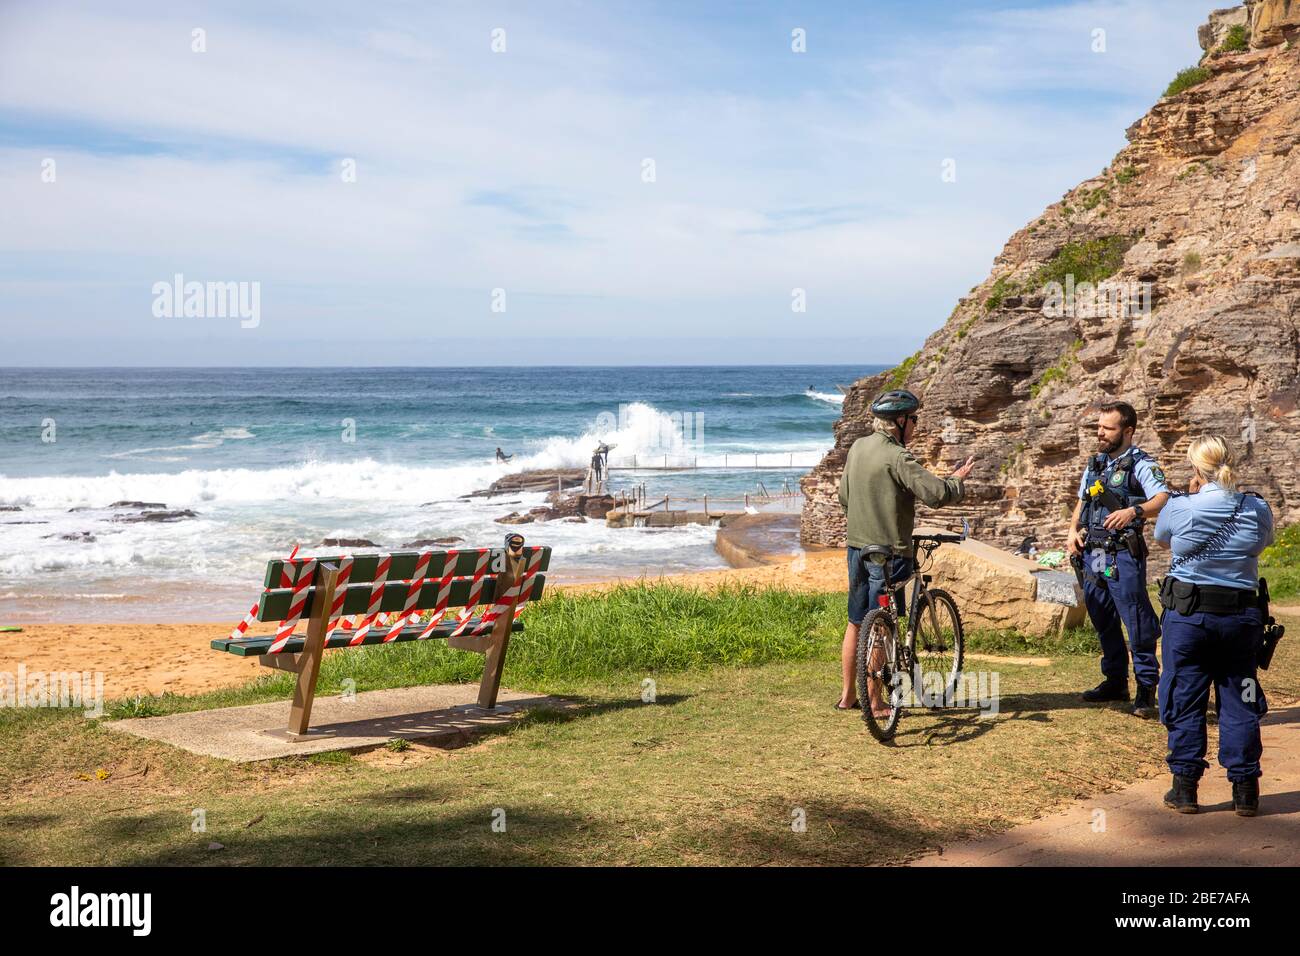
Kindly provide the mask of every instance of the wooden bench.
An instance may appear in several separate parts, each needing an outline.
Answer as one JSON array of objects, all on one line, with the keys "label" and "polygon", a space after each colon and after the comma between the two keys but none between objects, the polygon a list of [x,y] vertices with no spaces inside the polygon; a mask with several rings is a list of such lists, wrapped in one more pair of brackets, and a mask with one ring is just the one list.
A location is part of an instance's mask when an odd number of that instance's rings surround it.
[{"label": "wooden bench", "polygon": [[[394,644],[413,640],[444,639],[454,648],[485,654],[485,668],[477,700],[481,707],[495,708],[510,633],[524,630],[517,613],[525,602],[541,597],[551,553],[550,547],[523,547],[514,552],[501,548],[361,555],[341,555],[269,561],[254,619],[260,622],[281,622],[275,635],[258,637],[233,636],[211,641],[212,648],[241,656],[256,656],[263,665],[298,673],[288,728],[290,735],[307,735],[321,659],[325,649]],[[301,622],[307,623],[305,636],[292,630]],[[356,616],[359,623],[349,630],[346,619]],[[423,611],[434,611],[429,621],[420,621]],[[398,615],[383,625],[382,613]]]}]

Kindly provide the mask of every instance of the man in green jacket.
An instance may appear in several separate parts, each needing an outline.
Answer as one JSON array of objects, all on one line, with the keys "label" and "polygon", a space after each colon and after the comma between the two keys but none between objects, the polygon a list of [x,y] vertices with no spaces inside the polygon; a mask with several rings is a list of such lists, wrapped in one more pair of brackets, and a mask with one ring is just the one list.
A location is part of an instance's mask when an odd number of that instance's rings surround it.
[{"label": "man in green jacket", "polygon": [[[962,500],[965,480],[976,461],[971,456],[947,479],[937,477],[924,468],[906,447],[915,435],[920,401],[908,390],[890,390],[881,395],[871,406],[875,431],[855,441],[848,454],[839,487],[839,498],[847,517],[847,552],[849,579],[848,620],[842,648],[842,693],[836,709],[857,708],[855,673],[859,628],[866,614],[875,607],[884,588],[885,556],[881,554],[864,555],[863,550],[871,546],[888,547],[892,553],[890,575],[895,582],[911,573],[915,502],[918,498],[929,507],[940,507]],[[884,700],[868,701],[877,715],[887,717],[889,712]]]}]

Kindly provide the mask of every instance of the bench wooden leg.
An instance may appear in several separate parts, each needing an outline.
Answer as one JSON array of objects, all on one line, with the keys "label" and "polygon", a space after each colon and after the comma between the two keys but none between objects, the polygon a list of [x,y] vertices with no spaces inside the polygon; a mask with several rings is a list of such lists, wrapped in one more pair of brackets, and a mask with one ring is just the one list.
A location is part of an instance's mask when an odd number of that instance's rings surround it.
[{"label": "bench wooden leg", "polygon": [[[485,665],[478,698],[478,706],[490,709],[495,708],[514,620],[514,614],[518,599],[517,594],[496,622],[485,650]],[[521,577],[526,564],[526,558],[514,558],[507,556],[506,569],[498,578],[496,587],[499,593],[512,587]]]},{"label": "bench wooden leg", "polygon": [[321,573],[313,599],[313,609],[303,650],[298,656],[298,677],[291,706],[288,730],[290,734],[302,735],[308,732],[328,623],[339,574],[338,566],[321,565]]}]

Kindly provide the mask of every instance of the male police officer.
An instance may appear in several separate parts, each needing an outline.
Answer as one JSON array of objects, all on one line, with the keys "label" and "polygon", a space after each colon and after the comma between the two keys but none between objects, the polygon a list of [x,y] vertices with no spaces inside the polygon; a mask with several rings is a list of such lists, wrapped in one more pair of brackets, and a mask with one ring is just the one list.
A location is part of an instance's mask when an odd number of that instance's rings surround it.
[{"label": "male police officer", "polygon": [[1130,404],[1116,401],[1102,404],[1097,428],[1098,454],[1089,459],[1079,490],[1079,499],[1073,512],[1067,546],[1077,569],[1082,564],[1085,601],[1091,622],[1097,630],[1102,651],[1102,683],[1082,695],[1089,702],[1128,700],[1128,654],[1124,645],[1121,622],[1128,635],[1137,687],[1132,713],[1149,719],[1156,716],[1156,688],[1159,677],[1156,650],[1160,627],[1146,589],[1146,547],[1143,530],[1146,519],[1154,519],[1170,498],[1164,474],[1155,461],[1132,443],[1138,416]]}]

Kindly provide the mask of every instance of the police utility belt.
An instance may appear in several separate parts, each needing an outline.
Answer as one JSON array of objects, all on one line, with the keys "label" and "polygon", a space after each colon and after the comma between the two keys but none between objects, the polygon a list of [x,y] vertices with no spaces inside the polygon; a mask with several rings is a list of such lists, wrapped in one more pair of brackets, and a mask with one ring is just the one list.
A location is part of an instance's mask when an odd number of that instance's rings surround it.
[{"label": "police utility belt", "polygon": [[1260,577],[1258,590],[1232,588],[1192,584],[1167,576],[1160,582],[1159,597],[1162,607],[1185,616],[1195,613],[1218,615],[1234,614],[1252,607],[1260,611],[1263,624],[1257,652],[1257,663],[1260,669],[1268,669],[1278,643],[1285,634],[1285,628],[1272,617],[1269,610],[1270,597],[1267,580]]},{"label": "police utility belt", "polygon": [[1161,582],[1159,592],[1160,604],[1167,610],[1173,610],[1182,615],[1197,613],[1220,615],[1235,614],[1247,609],[1259,606],[1259,597],[1255,589],[1242,589],[1196,584],[1181,581],[1171,576],[1165,576]]}]

